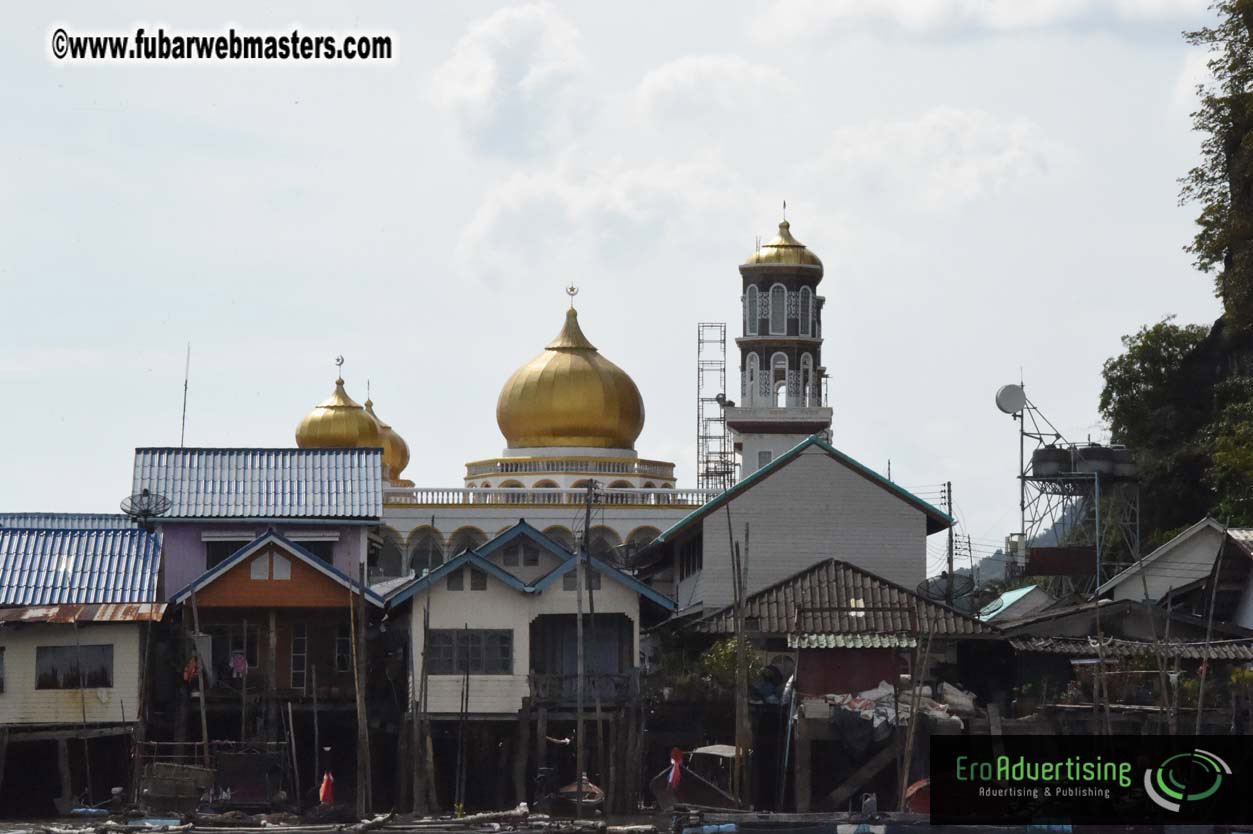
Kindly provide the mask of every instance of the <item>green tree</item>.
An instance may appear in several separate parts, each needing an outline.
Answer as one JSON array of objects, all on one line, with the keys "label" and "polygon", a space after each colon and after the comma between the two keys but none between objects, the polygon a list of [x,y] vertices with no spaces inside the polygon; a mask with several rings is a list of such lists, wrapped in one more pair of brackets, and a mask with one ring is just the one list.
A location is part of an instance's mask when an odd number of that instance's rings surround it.
[{"label": "green tree", "polygon": [[1210,8],[1218,14],[1218,25],[1184,33],[1188,43],[1208,50],[1211,79],[1197,87],[1201,106],[1192,115],[1194,129],[1203,134],[1201,162],[1181,179],[1181,203],[1199,203],[1198,232],[1187,248],[1201,271],[1214,273],[1216,294],[1222,299],[1229,326],[1237,332],[1253,328],[1253,0],[1217,0]]}]

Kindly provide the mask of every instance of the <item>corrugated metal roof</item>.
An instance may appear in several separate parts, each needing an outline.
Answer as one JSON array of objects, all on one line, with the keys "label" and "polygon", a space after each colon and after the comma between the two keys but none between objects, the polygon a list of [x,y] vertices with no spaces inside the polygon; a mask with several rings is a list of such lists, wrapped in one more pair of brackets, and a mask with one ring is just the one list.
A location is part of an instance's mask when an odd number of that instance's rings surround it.
[{"label": "corrugated metal roof", "polygon": [[0,623],[63,623],[86,622],[122,622],[161,621],[168,605],[164,603],[135,603],[131,604],[108,604],[35,606],[0,609]]},{"label": "corrugated metal roof", "polygon": [[[769,634],[804,635],[918,635],[933,627],[936,637],[999,635],[997,630],[969,616],[936,602],[925,599],[912,591],[845,562],[831,558],[747,597],[745,605],[746,630]],[[691,625],[694,630],[715,634],[734,634],[733,606],[728,606]]]},{"label": "corrugated metal roof", "polygon": [[121,514],[85,513],[58,513],[40,512],[38,513],[0,513],[0,528],[19,529],[82,529],[86,530],[107,529],[132,529],[138,526],[134,520]]},{"label": "corrugated metal roof", "polygon": [[163,518],[322,518],[377,519],[382,515],[382,449],[268,449],[138,448],[134,460],[133,493],[147,489],[172,501],[172,506]]},{"label": "corrugated metal roof", "polygon": [[[1161,649],[1164,655],[1170,658],[1203,659],[1207,657],[1216,660],[1253,660],[1253,640],[1226,640],[1210,642],[1207,650],[1205,642],[1167,642],[1162,644]],[[1097,658],[1098,654],[1096,638],[1027,637],[1010,639],[1010,646],[1019,653],[1064,655],[1072,657]],[[1122,658],[1140,655],[1156,655],[1157,650],[1152,642],[1115,639],[1106,639],[1101,655]]]},{"label": "corrugated metal roof", "polygon": [[985,622],[993,619],[1034,590],[1037,586],[1034,584],[1007,591],[980,610],[978,618]]},{"label": "corrugated metal roof", "polygon": [[0,606],[56,605],[74,603],[134,603],[155,602],[162,540],[159,534],[139,529],[113,530],[52,530],[0,529]]}]

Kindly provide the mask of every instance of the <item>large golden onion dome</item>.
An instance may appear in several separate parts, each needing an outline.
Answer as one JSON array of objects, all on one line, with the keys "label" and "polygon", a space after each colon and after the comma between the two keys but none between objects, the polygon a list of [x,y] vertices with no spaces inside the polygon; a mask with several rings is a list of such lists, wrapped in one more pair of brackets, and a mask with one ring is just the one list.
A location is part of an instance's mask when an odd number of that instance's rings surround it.
[{"label": "large golden onion dome", "polygon": [[400,475],[407,465],[410,458],[410,452],[406,442],[391,426],[383,422],[374,411],[372,399],[367,398],[364,405],[366,413],[372,417],[378,425],[381,433],[383,453],[382,464],[384,477],[387,481],[395,483],[401,481]]},{"label": "large golden onion dome", "polygon": [[791,235],[789,221],[784,220],[778,225],[779,233],[774,239],[760,246],[745,262],[743,266],[770,265],[789,265],[822,268],[822,262],[817,256]]},{"label": "large golden onion dome", "polygon": [[502,388],[497,405],[497,422],[510,448],[553,447],[578,447],[632,449],[644,425],[644,405],[638,389],[628,374],[598,353],[579,328],[576,311],[571,307],[561,331],[542,353],[515,371]]},{"label": "large golden onion dome", "polygon": [[331,396],[319,404],[302,419],[296,430],[296,443],[301,448],[375,448],[384,446],[382,432],[378,422],[346,394],[343,378],[337,378],[334,391]]}]

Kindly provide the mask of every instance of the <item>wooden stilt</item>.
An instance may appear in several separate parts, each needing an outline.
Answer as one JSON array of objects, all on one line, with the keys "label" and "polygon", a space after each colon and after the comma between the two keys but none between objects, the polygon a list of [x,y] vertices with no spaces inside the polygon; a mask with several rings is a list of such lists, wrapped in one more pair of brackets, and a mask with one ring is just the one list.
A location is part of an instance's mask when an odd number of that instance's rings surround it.
[{"label": "wooden stilt", "polygon": [[366,566],[363,560],[359,565],[359,589],[349,592],[352,632],[354,684],[356,705],[357,740],[356,809],[359,817],[366,818],[372,811],[369,730],[366,708],[365,690],[366,686],[366,614],[364,592],[366,585]]},{"label": "wooden stilt", "polygon": [[514,804],[528,801],[528,795],[526,779],[529,750],[530,710],[530,697],[525,697],[518,717],[513,772]]},{"label": "wooden stilt", "polygon": [[[503,775],[508,772],[513,743],[513,738],[508,734],[498,734],[493,732],[489,737],[496,746],[497,759],[496,761],[498,777],[495,781],[496,785],[496,808],[503,810],[509,808],[509,802],[508,798],[512,787],[509,782]],[[485,727],[485,731],[489,728]]]},{"label": "wooden stilt", "polygon": [[[211,658],[206,659],[199,655],[199,643],[193,641],[193,650],[197,659],[197,670],[199,689],[198,696],[202,746],[202,763],[205,768],[210,767],[209,743],[207,725],[206,700],[207,694],[205,668],[206,662],[211,662]],[[194,589],[190,597],[193,616],[193,622],[196,638],[201,634],[196,593]]]},{"label": "wooden stilt", "polygon": [[66,806],[66,811],[73,803],[74,795],[73,791],[67,738],[57,738],[58,767],[60,780],[60,798]]},{"label": "wooden stilt", "polygon": [[5,770],[5,765],[7,757],[7,748],[9,736],[9,731],[8,727],[0,727],[0,787],[2,789]]},{"label": "wooden stilt", "polygon": [[803,714],[795,723],[795,731],[793,761],[793,770],[794,810],[798,813],[806,813],[810,812],[812,783],[811,769],[811,744],[808,720]]},{"label": "wooden stilt", "polygon": [[537,711],[536,750],[537,761],[536,762],[537,768],[543,768],[547,767],[547,708],[541,705]]}]

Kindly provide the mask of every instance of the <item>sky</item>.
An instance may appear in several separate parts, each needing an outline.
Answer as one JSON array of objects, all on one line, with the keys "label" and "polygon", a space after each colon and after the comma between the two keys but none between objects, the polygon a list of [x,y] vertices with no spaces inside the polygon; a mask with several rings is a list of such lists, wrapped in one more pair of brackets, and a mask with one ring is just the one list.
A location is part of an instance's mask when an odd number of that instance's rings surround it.
[{"label": "sky", "polygon": [[[1199,158],[1189,118],[1206,59],[1179,35],[1210,20],[1204,0],[794,0],[790,2],[644,2],[624,3],[23,4],[9,11],[0,41],[0,382],[5,393],[0,511],[113,511],[129,490],[134,447],[179,444],[185,353],[192,344],[185,443],[198,446],[291,446],[298,420],[331,392],[338,354],[350,395],[363,402],[368,379],[377,412],[406,438],[413,457],[404,475],[424,486],[459,486],[466,461],[498,455],[504,444],[493,415],[500,385],[559,331],[573,281],[584,333],[641,388],[647,413],[639,454],[678,463],[679,486],[695,486],[695,364],[698,321],[740,322],[738,264],[775,231],[785,199],[793,234],[824,259],[824,348],[837,447],[926,497],[951,480],[962,533],[986,554],[1017,528],[1017,428],[992,402],[997,387],[1023,378],[1030,397],[1072,441],[1106,436],[1097,409],[1103,361],[1120,350],[1120,337],[1167,315],[1208,324],[1219,314],[1209,277],[1194,271],[1182,247],[1192,236],[1195,207],[1177,205],[1178,180]],[[130,33],[139,26],[186,32],[391,34],[394,59],[375,63],[85,63],[53,60],[49,34]]]}]

